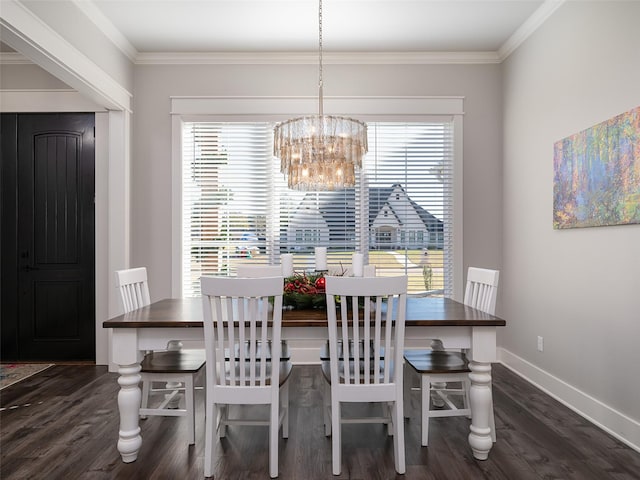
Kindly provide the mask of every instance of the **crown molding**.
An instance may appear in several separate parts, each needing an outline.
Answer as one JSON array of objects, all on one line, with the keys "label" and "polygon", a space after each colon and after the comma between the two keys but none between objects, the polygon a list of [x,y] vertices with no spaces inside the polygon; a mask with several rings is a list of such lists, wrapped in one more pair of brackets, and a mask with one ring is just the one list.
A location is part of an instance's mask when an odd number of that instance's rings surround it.
[{"label": "crown molding", "polygon": [[[135,63],[141,65],[251,65],[274,64],[317,64],[319,55],[315,52],[183,52],[179,53],[138,53]],[[323,53],[323,64],[345,64],[356,65],[369,64],[373,65],[422,64],[490,64],[501,63],[497,52],[365,52]]]},{"label": "crown molding", "polygon": [[506,59],[512,53],[542,25],[566,0],[546,0],[507,40],[496,52],[500,63]]},{"label": "crown molding", "polygon": [[[260,53],[250,52],[186,53],[138,53],[135,58],[135,64],[140,65],[253,65],[306,64],[315,65],[318,61],[317,53],[271,52]],[[377,65],[418,64],[493,64],[501,63],[497,52],[396,52],[374,53],[354,53],[324,53],[323,58],[323,64],[348,64],[352,65],[365,64]],[[28,64],[33,62],[18,52],[0,52],[0,64]]]}]

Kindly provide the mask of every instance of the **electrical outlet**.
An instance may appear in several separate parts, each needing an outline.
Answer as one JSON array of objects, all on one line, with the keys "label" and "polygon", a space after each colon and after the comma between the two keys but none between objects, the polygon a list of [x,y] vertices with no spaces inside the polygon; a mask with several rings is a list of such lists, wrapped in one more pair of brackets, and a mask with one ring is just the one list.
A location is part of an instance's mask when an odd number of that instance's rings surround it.
[{"label": "electrical outlet", "polygon": [[538,336],[537,339],[537,350],[541,352],[543,351],[544,347],[544,341],[542,336]]}]

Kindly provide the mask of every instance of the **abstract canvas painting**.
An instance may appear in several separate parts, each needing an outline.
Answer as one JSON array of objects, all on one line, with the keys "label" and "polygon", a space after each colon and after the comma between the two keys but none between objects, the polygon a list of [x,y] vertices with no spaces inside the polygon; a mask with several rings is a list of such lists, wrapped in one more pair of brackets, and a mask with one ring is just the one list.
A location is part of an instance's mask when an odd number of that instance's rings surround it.
[{"label": "abstract canvas painting", "polygon": [[640,224],[640,106],[629,111],[556,142],[554,146],[554,212],[553,225],[555,229],[631,224]]}]

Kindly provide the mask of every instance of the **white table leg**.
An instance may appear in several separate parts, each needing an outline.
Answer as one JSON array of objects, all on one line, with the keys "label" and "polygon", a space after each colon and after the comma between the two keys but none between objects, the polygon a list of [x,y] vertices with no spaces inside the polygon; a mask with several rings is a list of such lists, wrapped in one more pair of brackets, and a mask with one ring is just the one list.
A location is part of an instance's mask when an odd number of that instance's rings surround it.
[{"label": "white table leg", "polygon": [[141,377],[139,373],[141,368],[140,363],[130,365],[121,365],[119,368],[119,375],[118,382],[121,388],[118,394],[118,404],[120,415],[120,422],[119,439],[117,443],[117,447],[124,463],[129,463],[135,461],[142,444],[142,438],[140,434],[139,421],[139,410],[141,399],[141,391],[138,385]]},{"label": "white table leg", "polygon": [[471,382],[470,391],[470,405],[472,417],[470,432],[468,439],[475,458],[479,460],[486,460],[493,445],[489,420],[490,412],[492,405],[491,378],[491,364],[472,361],[469,364],[470,372],[469,377]]}]

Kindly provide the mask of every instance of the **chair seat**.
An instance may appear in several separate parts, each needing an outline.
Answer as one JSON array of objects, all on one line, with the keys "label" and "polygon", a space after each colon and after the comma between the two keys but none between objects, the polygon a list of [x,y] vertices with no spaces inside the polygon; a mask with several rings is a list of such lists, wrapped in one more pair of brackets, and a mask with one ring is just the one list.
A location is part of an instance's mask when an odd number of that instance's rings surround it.
[{"label": "chair seat", "polygon": [[[329,347],[329,341],[326,341],[321,348],[320,355],[322,373],[328,383],[331,384],[330,360]],[[344,353],[343,342],[339,340],[337,343],[338,347],[338,355],[340,378],[343,379],[344,357]],[[352,375],[355,371],[355,368],[353,350],[353,341],[349,340],[349,368]],[[374,368],[373,357],[373,342],[371,342],[370,359],[370,369],[372,372]],[[359,340],[359,355],[362,359],[364,348],[364,340]],[[380,359],[382,363],[381,367],[384,369],[384,348],[382,346],[380,352]],[[364,363],[361,359],[360,366],[360,370],[361,374],[364,373]],[[362,379],[360,383],[365,383]]]},{"label": "chair seat", "polygon": [[[290,354],[288,342],[284,340],[281,343],[281,350],[280,361],[290,361]],[[250,342],[245,340],[244,346],[245,346],[244,350],[245,358],[249,358],[250,354]],[[267,361],[271,361],[272,356],[271,353],[271,346],[272,342],[268,340],[267,345],[268,348],[267,353]],[[256,350],[256,357],[261,357],[262,342],[258,340]],[[238,361],[240,358],[240,349],[238,343],[235,346],[235,359]],[[225,360],[229,361],[229,350],[225,348]]]},{"label": "chair seat", "polygon": [[[320,352],[320,361],[330,361],[329,344],[328,339],[322,346]],[[338,340],[338,349],[339,361],[344,361],[344,355],[343,342]],[[349,359],[352,360],[354,359],[353,352],[353,341],[349,341]],[[360,340],[359,343],[360,347],[359,352],[360,359],[363,357],[364,345],[364,340]],[[380,348],[380,358],[384,360],[384,348]],[[373,342],[371,342],[371,353],[370,358],[373,358]]]},{"label": "chair seat", "polygon": [[436,374],[459,373],[469,372],[468,361],[465,355],[461,352],[432,350],[406,350],[404,353],[404,359],[417,373],[424,374]]},{"label": "chair seat", "polygon": [[165,351],[156,351],[146,354],[141,364],[141,373],[164,373],[173,374],[182,373],[186,374],[198,372],[204,366],[206,358],[204,349],[185,349],[187,350]]}]

